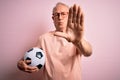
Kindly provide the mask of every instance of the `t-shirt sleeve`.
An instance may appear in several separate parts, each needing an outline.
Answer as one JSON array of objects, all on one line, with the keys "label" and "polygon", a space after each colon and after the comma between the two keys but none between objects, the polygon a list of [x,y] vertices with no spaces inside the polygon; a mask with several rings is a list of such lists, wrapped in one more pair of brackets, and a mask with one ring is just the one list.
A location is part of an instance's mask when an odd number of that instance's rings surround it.
[{"label": "t-shirt sleeve", "polygon": [[42,36],[39,36],[38,41],[37,39],[36,47],[41,48],[42,48]]}]

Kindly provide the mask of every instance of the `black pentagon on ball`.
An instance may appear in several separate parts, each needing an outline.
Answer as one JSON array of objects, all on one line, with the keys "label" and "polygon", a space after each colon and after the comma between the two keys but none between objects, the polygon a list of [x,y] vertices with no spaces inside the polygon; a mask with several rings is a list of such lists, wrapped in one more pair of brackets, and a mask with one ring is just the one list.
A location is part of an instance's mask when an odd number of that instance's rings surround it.
[{"label": "black pentagon on ball", "polygon": [[44,56],[43,55],[41,52],[36,52],[36,57],[40,59]]},{"label": "black pentagon on ball", "polygon": [[36,66],[39,67],[37,68],[41,69],[42,65],[40,64]]},{"label": "black pentagon on ball", "polygon": [[[27,57],[26,60],[31,60],[31,58]],[[26,64],[28,65],[32,63],[30,62],[28,63]]]},{"label": "black pentagon on ball", "polygon": [[27,57],[26,60],[31,60],[31,58]]},{"label": "black pentagon on ball", "polygon": [[31,49],[26,52],[29,52],[33,50],[33,49],[32,47]]}]

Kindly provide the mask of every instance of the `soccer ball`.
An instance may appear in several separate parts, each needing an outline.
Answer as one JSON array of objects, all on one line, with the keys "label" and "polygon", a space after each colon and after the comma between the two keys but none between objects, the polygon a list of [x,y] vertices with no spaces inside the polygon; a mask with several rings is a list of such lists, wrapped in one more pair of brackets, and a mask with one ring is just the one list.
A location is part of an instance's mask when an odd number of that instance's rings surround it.
[{"label": "soccer ball", "polygon": [[24,60],[32,60],[30,61],[32,62],[27,65],[34,66],[35,66],[39,68],[40,69],[44,66],[45,62],[45,54],[42,49],[35,47],[31,49],[26,52],[24,56]]}]

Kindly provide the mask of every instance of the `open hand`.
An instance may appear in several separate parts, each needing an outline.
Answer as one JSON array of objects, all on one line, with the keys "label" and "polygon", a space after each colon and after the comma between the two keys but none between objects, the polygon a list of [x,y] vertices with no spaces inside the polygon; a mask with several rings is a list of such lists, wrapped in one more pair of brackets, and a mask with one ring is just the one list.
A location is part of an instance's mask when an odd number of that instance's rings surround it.
[{"label": "open hand", "polygon": [[80,6],[77,6],[75,3],[74,6],[69,9],[68,23],[67,26],[66,33],[64,32],[55,32],[55,35],[66,38],[68,41],[75,43],[79,42],[82,38],[83,37],[84,27],[84,16],[82,11],[81,10]]}]

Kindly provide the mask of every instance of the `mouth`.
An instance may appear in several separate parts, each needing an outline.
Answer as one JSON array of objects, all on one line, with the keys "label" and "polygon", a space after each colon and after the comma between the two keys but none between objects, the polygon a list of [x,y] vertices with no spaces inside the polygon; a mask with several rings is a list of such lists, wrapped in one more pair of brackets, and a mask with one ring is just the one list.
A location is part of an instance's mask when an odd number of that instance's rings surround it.
[{"label": "mouth", "polygon": [[60,21],[57,23],[61,24],[64,23]]},{"label": "mouth", "polygon": [[64,23],[62,22],[58,22],[59,25],[62,25]]}]

